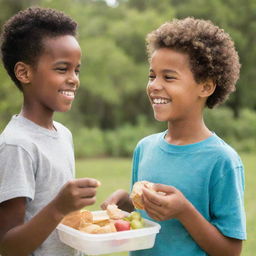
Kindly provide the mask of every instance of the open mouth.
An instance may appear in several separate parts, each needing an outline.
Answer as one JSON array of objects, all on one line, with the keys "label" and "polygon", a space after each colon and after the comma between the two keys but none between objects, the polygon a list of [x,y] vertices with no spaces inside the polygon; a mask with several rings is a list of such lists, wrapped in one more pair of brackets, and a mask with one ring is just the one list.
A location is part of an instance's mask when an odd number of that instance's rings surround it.
[{"label": "open mouth", "polygon": [[60,90],[59,93],[68,97],[74,97],[75,95],[75,91],[65,90]]},{"label": "open mouth", "polygon": [[166,98],[151,98],[153,104],[167,104],[171,102],[171,100]]}]

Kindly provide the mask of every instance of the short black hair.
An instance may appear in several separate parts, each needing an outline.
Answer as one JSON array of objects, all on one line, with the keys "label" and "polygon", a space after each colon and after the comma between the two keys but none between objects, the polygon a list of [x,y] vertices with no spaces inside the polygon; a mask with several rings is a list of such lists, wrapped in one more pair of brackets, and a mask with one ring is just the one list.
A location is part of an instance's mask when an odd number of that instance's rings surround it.
[{"label": "short black hair", "polygon": [[31,7],[17,13],[17,14],[10,18],[4,25],[2,29],[1,40],[1,57],[5,68],[17,87],[22,91],[22,87],[19,80],[15,77],[14,68],[16,63],[21,61],[30,65],[36,65],[38,59],[44,50],[43,40],[46,38],[53,38],[58,36],[69,35],[76,36],[77,23],[63,12],[48,8],[35,7]]},{"label": "short black hair", "polygon": [[235,91],[235,85],[239,77],[240,69],[239,57],[237,51],[235,50],[234,43],[229,35],[210,21],[200,19],[196,19],[192,17],[188,17],[184,19],[175,19],[162,25],[157,29],[148,34],[146,39],[148,55],[150,59],[154,51],[160,48],[170,48],[185,53],[189,55],[191,69],[196,82],[205,82],[210,79],[216,84],[216,88],[213,94],[208,97],[206,104],[207,108],[212,108],[217,105],[224,102],[231,92]]}]

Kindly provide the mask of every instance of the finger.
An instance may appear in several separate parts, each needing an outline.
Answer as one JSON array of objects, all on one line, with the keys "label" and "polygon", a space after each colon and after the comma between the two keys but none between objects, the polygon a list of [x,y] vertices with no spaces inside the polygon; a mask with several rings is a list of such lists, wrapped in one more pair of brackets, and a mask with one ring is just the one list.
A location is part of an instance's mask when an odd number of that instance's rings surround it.
[{"label": "finger", "polygon": [[111,205],[116,204],[111,201],[106,201],[102,203],[101,206],[102,209],[105,210],[107,209],[108,205]]},{"label": "finger", "polygon": [[102,210],[106,210],[107,208],[107,204],[108,206],[107,202],[103,202],[100,206]]},{"label": "finger", "polygon": [[153,213],[149,213],[148,211],[148,215],[153,219],[159,221],[161,221],[161,217],[160,217],[157,215]]},{"label": "finger", "polygon": [[145,198],[144,203],[144,207],[146,211],[151,213],[152,214],[156,215],[162,211],[162,209],[160,205],[157,205],[153,203]]},{"label": "finger", "polygon": [[97,180],[92,178],[79,178],[81,179],[76,179],[76,183],[78,187],[82,188],[87,187],[99,187],[101,185],[100,181]]},{"label": "finger", "polygon": [[175,193],[176,189],[175,187],[167,185],[155,183],[153,187],[154,190],[158,192],[163,192],[167,194]]},{"label": "finger", "polygon": [[143,199],[144,201],[148,201],[152,204],[156,205],[157,206],[161,206],[160,200],[161,201],[160,195],[158,195],[158,194],[151,191],[148,189],[144,188],[142,189],[143,191]]},{"label": "finger", "polygon": [[108,205],[112,204],[111,203],[111,201],[108,200],[104,201],[101,205],[101,209],[106,210]]},{"label": "finger", "polygon": [[156,208],[152,208],[147,206],[145,206],[145,211],[147,212],[148,216],[149,216],[153,219],[157,220],[161,220],[161,212],[158,212]]},{"label": "finger", "polygon": [[96,189],[94,187],[90,187],[82,188],[80,186],[79,190],[79,194],[81,198],[87,198],[94,197],[96,194]]},{"label": "finger", "polygon": [[93,198],[85,198],[81,200],[81,203],[82,207],[92,205],[96,202],[96,197],[91,197]]}]

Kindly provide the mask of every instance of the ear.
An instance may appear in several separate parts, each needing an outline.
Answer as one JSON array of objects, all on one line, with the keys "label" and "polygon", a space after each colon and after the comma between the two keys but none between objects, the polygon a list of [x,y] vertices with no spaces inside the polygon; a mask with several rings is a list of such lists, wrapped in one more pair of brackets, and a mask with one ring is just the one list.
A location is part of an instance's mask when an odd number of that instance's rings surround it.
[{"label": "ear", "polygon": [[23,62],[18,62],[15,64],[14,71],[15,75],[17,79],[22,83],[20,84],[29,84],[31,80],[32,74],[31,70],[31,66]]},{"label": "ear", "polygon": [[207,81],[201,84],[200,97],[204,98],[208,97],[213,94],[216,88],[216,84],[211,80],[207,80]]}]

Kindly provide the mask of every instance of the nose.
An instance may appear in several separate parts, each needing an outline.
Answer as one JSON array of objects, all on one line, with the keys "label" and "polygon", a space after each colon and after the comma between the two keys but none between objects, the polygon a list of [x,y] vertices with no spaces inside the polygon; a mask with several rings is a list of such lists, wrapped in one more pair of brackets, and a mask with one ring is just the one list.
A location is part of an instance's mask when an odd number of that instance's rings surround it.
[{"label": "nose", "polygon": [[149,79],[148,84],[147,86],[149,90],[156,91],[161,90],[163,87],[161,81],[158,80],[160,79],[155,78],[154,80],[150,80]]},{"label": "nose", "polygon": [[80,83],[80,80],[78,74],[76,72],[72,72],[68,77],[67,79],[67,83],[72,87],[79,87]]}]

